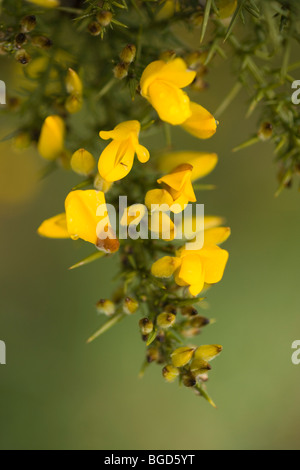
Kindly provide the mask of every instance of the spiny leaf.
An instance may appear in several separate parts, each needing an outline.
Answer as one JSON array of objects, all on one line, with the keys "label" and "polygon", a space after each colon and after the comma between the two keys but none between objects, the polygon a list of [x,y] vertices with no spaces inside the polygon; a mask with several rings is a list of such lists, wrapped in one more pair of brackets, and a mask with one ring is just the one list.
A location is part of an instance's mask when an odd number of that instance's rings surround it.
[{"label": "spiny leaf", "polygon": [[100,251],[97,252],[92,254],[85,258],[69,268],[69,270],[77,269],[78,268],[91,263],[96,260],[101,258],[105,256],[105,253]]},{"label": "spiny leaf", "polygon": [[156,330],[155,328],[150,334],[147,341],[147,346],[151,345],[154,340],[156,339],[158,332],[157,328]]},{"label": "spiny leaf", "polygon": [[231,33],[239,16],[240,15],[245,4],[247,0],[238,0],[238,4],[236,9],[233,15],[232,19],[225,36],[224,42],[227,40]]},{"label": "spiny leaf", "polygon": [[204,16],[202,25],[200,41],[202,43],[204,38],[207,27],[210,14],[212,6],[212,0],[207,0],[206,3],[204,12]]},{"label": "spiny leaf", "polygon": [[116,314],[105,322],[103,326],[92,335],[87,341],[88,345],[104,333],[110,329],[115,325],[120,322],[124,317],[125,319],[126,314],[122,313],[117,313],[119,314]]},{"label": "spiny leaf", "polygon": [[196,387],[197,390],[204,399],[209,403],[216,409],[217,407],[215,403],[214,403],[212,399],[208,394],[203,388],[203,387],[199,385],[199,386]]}]

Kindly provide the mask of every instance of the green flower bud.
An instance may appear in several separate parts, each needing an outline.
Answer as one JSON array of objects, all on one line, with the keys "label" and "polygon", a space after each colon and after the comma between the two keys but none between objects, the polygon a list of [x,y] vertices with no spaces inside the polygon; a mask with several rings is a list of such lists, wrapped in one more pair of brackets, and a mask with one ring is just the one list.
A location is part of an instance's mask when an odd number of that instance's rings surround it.
[{"label": "green flower bud", "polygon": [[27,38],[25,34],[24,33],[20,33],[15,37],[15,41],[18,47],[19,46],[20,46],[26,43],[27,42]]},{"label": "green flower bud", "polygon": [[195,377],[191,374],[184,374],[182,377],[182,382],[184,386],[189,387],[194,387],[196,384],[197,383]]},{"label": "green flower bud", "polygon": [[194,354],[195,348],[187,347],[181,347],[175,350],[174,350],[172,354],[171,353],[172,362],[175,367],[182,367],[189,363],[192,358]]},{"label": "green flower bud", "polygon": [[107,11],[103,10],[97,14],[97,20],[100,25],[104,27],[108,26],[110,24],[113,17],[113,14],[109,11]]},{"label": "green flower bud", "polygon": [[38,47],[44,49],[49,49],[53,44],[52,40],[44,36],[35,36],[31,38],[31,43],[32,41],[33,46]]},{"label": "green flower bud", "polygon": [[162,370],[162,374],[166,381],[170,383],[175,381],[176,379],[179,375],[179,369],[171,365],[166,365]]},{"label": "green flower bud", "polygon": [[111,301],[106,299],[101,299],[96,305],[98,313],[103,314],[107,316],[111,316],[115,313],[116,309],[115,303]]},{"label": "green flower bud", "polygon": [[74,114],[80,111],[81,110],[83,101],[82,102],[82,97],[74,94],[75,95],[70,95],[67,99],[65,103],[65,107],[67,111],[71,114]]},{"label": "green flower bud", "polygon": [[21,20],[21,26],[22,32],[26,33],[30,32],[35,29],[37,23],[36,21],[36,17],[33,15],[28,15]]},{"label": "green flower bud", "polygon": [[201,328],[207,326],[209,323],[210,325],[210,320],[202,316],[198,315],[191,319],[190,323],[193,328]]},{"label": "green flower bud", "polygon": [[29,54],[23,49],[22,49],[18,51],[15,56],[16,60],[23,65],[27,65],[30,62],[31,58]]},{"label": "green flower bud", "polygon": [[121,80],[127,77],[128,75],[128,65],[130,64],[123,63],[119,63],[114,67],[113,71],[115,78]]},{"label": "green flower bud", "polygon": [[160,358],[160,354],[158,349],[154,347],[152,347],[147,350],[146,358],[147,356],[147,362],[150,363],[155,362],[159,362]]},{"label": "green flower bud", "polygon": [[181,312],[182,315],[185,316],[189,317],[193,317],[197,315],[198,315],[198,313],[197,309],[192,306],[184,306],[186,307],[182,307]]},{"label": "green flower bud", "polygon": [[120,55],[120,59],[125,63],[131,63],[135,60],[136,52],[136,46],[132,44],[129,44],[123,49]]},{"label": "green flower bud", "polygon": [[150,334],[153,330],[153,322],[147,318],[144,318],[139,321],[139,325],[143,336],[146,336]]},{"label": "green flower bud", "polygon": [[128,297],[126,299],[125,297],[123,304],[123,308],[124,312],[128,315],[134,314],[137,310],[139,306],[139,304],[135,299]]},{"label": "green flower bud", "polygon": [[268,122],[263,122],[265,123],[262,123],[258,132],[258,134],[259,138],[263,141],[265,141],[269,140],[272,136],[273,132],[273,128],[272,124]]},{"label": "green flower bud", "polygon": [[164,328],[169,328],[174,325],[177,316],[172,313],[164,312],[157,316],[157,325],[161,328],[166,329]]},{"label": "green flower bud", "polygon": [[94,36],[98,36],[100,35],[102,31],[102,27],[101,26],[98,22],[94,21],[95,22],[91,22],[88,26],[88,30],[90,34]]},{"label": "green flower bud", "polygon": [[209,371],[211,370],[211,368],[210,364],[202,359],[198,358],[194,358],[191,363],[190,367],[190,371],[197,377],[197,376],[205,374]]}]

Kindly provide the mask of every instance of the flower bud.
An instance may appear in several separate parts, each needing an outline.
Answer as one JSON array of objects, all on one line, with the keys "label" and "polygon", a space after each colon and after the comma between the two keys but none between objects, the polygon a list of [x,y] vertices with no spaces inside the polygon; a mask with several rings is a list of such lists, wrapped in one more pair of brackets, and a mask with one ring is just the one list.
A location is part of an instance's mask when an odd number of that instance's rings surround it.
[{"label": "flower bud", "polygon": [[127,77],[128,75],[128,65],[130,64],[123,63],[119,63],[114,67],[113,71],[115,78],[121,80]]},{"label": "flower bud", "polygon": [[210,320],[202,316],[198,315],[191,319],[191,326],[195,328],[201,328],[207,326],[209,323],[210,325]]},{"label": "flower bud", "polygon": [[26,132],[20,132],[14,139],[13,144],[15,148],[21,150],[29,147],[31,143],[31,141],[30,134]]},{"label": "flower bud", "polygon": [[179,369],[171,365],[166,365],[162,370],[162,374],[166,381],[170,383],[175,381],[176,379],[179,375]]},{"label": "flower bud", "polygon": [[123,307],[124,312],[128,315],[134,314],[137,310],[139,306],[138,302],[134,299],[129,297],[124,298]]},{"label": "flower bud", "polygon": [[113,14],[109,11],[107,11],[103,10],[97,14],[97,20],[99,24],[103,27],[105,27],[109,25],[110,24],[113,17]]},{"label": "flower bud", "polygon": [[98,313],[100,314],[104,314],[107,316],[112,316],[115,312],[116,308],[114,302],[111,301],[106,299],[101,299],[96,305]]},{"label": "flower bud", "polygon": [[94,21],[95,22],[91,22],[88,26],[88,30],[90,34],[94,36],[98,36],[100,35],[102,31],[102,27],[101,26],[98,22]]},{"label": "flower bud", "polygon": [[195,359],[200,359],[204,361],[211,361],[221,353],[223,349],[223,347],[219,345],[205,345],[197,348],[195,352]]},{"label": "flower bud", "polygon": [[61,117],[56,115],[54,115],[46,118],[42,127],[40,136],[38,144],[38,150],[40,154],[44,159],[52,161],[59,157],[62,153],[64,149],[65,124]]},{"label": "flower bud", "polygon": [[197,377],[197,376],[205,374],[212,369],[209,363],[199,358],[194,358],[191,363],[190,368],[191,372]]},{"label": "flower bud", "polygon": [[228,18],[233,15],[237,7],[237,0],[216,0],[216,6],[218,10],[218,14],[221,19],[224,19]]},{"label": "flower bud", "polygon": [[159,57],[160,59],[166,62],[168,62],[175,59],[176,57],[176,52],[173,50],[169,50],[162,52]]},{"label": "flower bud", "polygon": [[135,60],[136,54],[136,46],[132,44],[129,44],[123,49],[120,55],[120,58],[122,62],[127,63],[131,63]]},{"label": "flower bud", "polygon": [[173,364],[176,367],[182,367],[189,363],[192,358],[194,354],[195,348],[187,347],[181,347],[175,350],[174,350],[171,356]]},{"label": "flower bud", "polygon": [[27,65],[30,62],[31,58],[29,54],[23,49],[22,49],[18,51],[15,56],[16,60],[23,65]]},{"label": "flower bud", "polygon": [[186,307],[182,307],[181,312],[182,315],[188,317],[194,317],[199,314],[198,313],[197,309],[192,306],[184,306]]},{"label": "flower bud", "polygon": [[184,386],[189,387],[194,387],[196,385],[196,381],[195,377],[191,374],[184,374],[182,377],[182,382]]},{"label": "flower bud", "polygon": [[71,114],[74,114],[80,111],[82,107],[82,97],[74,94],[75,95],[70,95],[67,99],[65,103],[65,107],[67,111]]},{"label": "flower bud", "polygon": [[89,176],[93,171],[96,165],[96,161],[91,153],[84,149],[79,149],[72,155],[71,160],[71,167],[74,172],[80,175],[85,176]]},{"label": "flower bud", "polygon": [[158,362],[160,358],[160,354],[158,349],[154,347],[150,347],[147,351],[146,355],[147,361],[148,363],[157,362]]},{"label": "flower bud", "polygon": [[31,41],[34,46],[37,47],[44,49],[49,49],[53,44],[52,40],[44,36],[35,36],[31,38]]},{"label": "flower bud", "polygon": [[272,137],[273,131],[273,127],[271,123],[269,122],[265,122],[263,123],[262,123],[258,132],[258,134],[259,138],[263,141],[267,141],[268,140]]},{"label": "flower bud", "polygon": [[104,193],[108,192],[111,187],[113,183],[112,182],[108,182],[102,178],[100,174],[98,172],[94,180],[94,187],[99,191],[103,191]]},{"label": "flower bud", "polygon": [[27,38],[25,34],[24,33],[20,33],[15,37],[15,41],[17,46],[21,46],[27,42]]},{"label": "flower bud", "polygon": [[153,322],[147,318],[144,318],[139,321],[139,325],[141,330],[142,335],[145,336],[149,335],[153,330]]},{"label": "flower bud", "polygon": [[22,32],[26,33],[30,32],[35,29],[37,23],[36,21],[36,17],[33,15],[28,15],[21,20],[21,26]]},{"label": "flower bud", "polygon": [[174,325],[177,316],[172,313],[164,312],[157,316],[157,325],[161,328],[166,329],[164,328],[169,328]]},{"label": "flower bud", "polygon": [[69,94],[82,95],[83,87],[82,82],[78,74],[71,68],[69,68],[68,71],[66,79],[66,85],[67,91]]}]

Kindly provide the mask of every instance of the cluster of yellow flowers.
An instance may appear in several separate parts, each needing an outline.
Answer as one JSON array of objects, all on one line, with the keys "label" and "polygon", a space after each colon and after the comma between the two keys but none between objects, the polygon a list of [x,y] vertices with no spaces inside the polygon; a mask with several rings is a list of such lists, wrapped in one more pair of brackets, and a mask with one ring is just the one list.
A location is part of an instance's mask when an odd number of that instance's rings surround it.
[{"label": "cluster of yellow flowers", "polygon": [[[202,384],[210,367],[209,362],[222,350],[221,346],[183,347],[175,349],[166,332],[175,325],[188,337],[198,333],[208,322],[190,307],[181,313],[190,317],[180,326],[176,318],[178,307],[187,295],[189,304],[207,287],[222,280],[229,253],[218,246],[230,236],[230,229],[222,226],[222,219],[205,216],[204,245],[191,249],[188,242],[180,248],[172,247],[169,256],[159,257],[158,253],[165,251],[163,245],[154,249],[150,277],[164,279],[172,286],[171,291],[180,293],[167,302],[162,311],[152,312],[150,307],[149,315],[140,321],[141,333],[148,345],[147,361],[165,362],[163,374],[167,381],[172,381],[178,376],[186,386],[194,387],[197,392],[205,396]],[[140,143],[141,123],[136,120],[121,122],[113,130],[100,132],[100,139],[111,140],[101,153],[97,168],[94,156],[85,149],[78,149],[70,156],[65,148],[66,127],[61,116],[53,115],[45,119],[37,146],[41,156],[48,160],[67,159],[74,172],[89,178],[95,188],[86,190],[76,189],[68,194],[65,203],[65,212],[43,222],[37,232],[44,237],[80,239],[91,243],[106,254],[116,253],[121,247],[123,253],[128,253],[127,242],[119,239],[106,210],[106,195],[116,183],[127,177],[133,168],[135,154],[142,165],[150,160],[149,150]],[[160,187],[147,190],[143,205],[140,201],[126,208],[120,218],[121,225],[129,227],[140,225],[144,217],[148,217],[151,232],[155,232],[158,239],[170,241],[175,238],[177,228],[168,213],[178,214],[185,210],[186,206],[197,201],[192,182],[211,173],[217,163],[217,155],[198,152],[173,152],[159,157],[155,173],[163,173],[156,181]],[[199,104],[193,103],[183,89],[192,83],[195,78],[195,72],[190,70],[182,58],[174,58],[166,62],[161,60],[150,63],[143,72],[140,82],[140,93],[155,109],[162,121],[175,126],[181,126],[192,135],[202,139],[210,138],[216,131],[217,124],[213,116]],[[137,287],[134,298],[125,297],[122,301],[118,298],[117,303],[107,300],[99,301],[98,310],[110,317],[109,325],[116,323],[125,314],[131,314],[137,311],[140,301],[147,302],[147,295]],[[69,70],[67,76],[67,90],[69,94],[66,104],[67,112],[76,112],[80,109],[83,98],[83,87],[80,79],[74,70]],[[156,289],[165,290],[165,285],[157,281]],[[134,262],[137,272],[141,266]],[[168,347],[161,346],[165,340]],[[170,279],[174,275],[175,285]],[[156,299],[160,308],[160,299]]]}]

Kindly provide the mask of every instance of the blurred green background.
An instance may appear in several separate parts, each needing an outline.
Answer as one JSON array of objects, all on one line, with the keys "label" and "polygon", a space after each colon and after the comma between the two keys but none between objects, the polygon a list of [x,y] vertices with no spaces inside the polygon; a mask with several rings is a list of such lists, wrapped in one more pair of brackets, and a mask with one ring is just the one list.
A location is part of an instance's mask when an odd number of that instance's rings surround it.
[{"label": "blurred green background", "polygon": [[[255,130],[256,120],[244,120],[246,94],[240,96],[222,118],[217,135],[210,142],[201,142],[177,130],[173,137],[176,149],[211,150],[219,153],[219,166],[204,182],[217,184],[217,191],[201,193],[199,201],[204,202],[207,214],[225,215],[232,229],[232,236],[226,246],[230,253],[230,261],[223,281],[209,292],[210,310],[205,313],[218,322],[205,330],[198,343],[221,343],[225,351],[213,364],[208,390],[219,407],[215,410],[184,387],[163,383],[160,367],[151,366],[143,380],[137,379],[144,352],[144,344],[140,341],[136,317],[129,318],[88,347],[84,341],[101,324],[94,308],[96,301],[111,294],[115,285],[110,281],[117,269],[114,259],[106,259],[71,273],[67,268],[90,252],[91,247],[71,242],[40,239],[36,234],[36,229],[42,220],[63,210],[64,197],[76,180],[72,175],[61,172],[54,173],[42,182],[36,182],[36,174],[42,163],[34,150],[19,153],[6,144],[0,146],[0,210],[1,220],[0,243],[1,256],[0,337],[7,344],[7,366],[0,366],[0,449],[7,449],[265,449],[299,449],[300,411],[299,391],[300,381],[300,366],[291,365],[292,342],[300,338],[299,289],[299,252],[300,236],[299,195],[296,190],[287,191],[275,199],[276,182],[272,148],[269,144],[260,144],[235,155],[230,149],[244,140]],[[213,112],[233,83],[223,65],[218,65],[210,79],[210,91],[199,96],[199,100]],[[10,123],[2,119],[1,136],[5,135]]]}]

